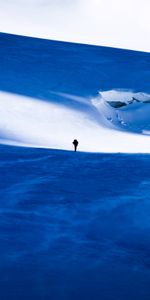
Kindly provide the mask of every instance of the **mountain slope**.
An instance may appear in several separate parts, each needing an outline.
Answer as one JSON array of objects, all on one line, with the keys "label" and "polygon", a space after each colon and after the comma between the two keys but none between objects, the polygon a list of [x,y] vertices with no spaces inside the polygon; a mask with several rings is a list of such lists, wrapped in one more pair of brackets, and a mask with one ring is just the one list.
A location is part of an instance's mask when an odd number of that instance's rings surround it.
[{"label": "mountain slope", "polygon": [[[150,73],[150,55],[146,53],[109,48],[51,41],[24,37],[14,35],[0,34],[0,57],[1,61],[0,80],[0,90],[1,88],[0,101],[1,105],[0,112],[0,143],[55,148],[72,150],[72,140],[76,137],[79,141],[80,150],[84,151],[105,152],[140,152],[149,153],[150,149],[149,129],[150,95],[149,79]],[[119,107],[122,102],[124,107]]]}]

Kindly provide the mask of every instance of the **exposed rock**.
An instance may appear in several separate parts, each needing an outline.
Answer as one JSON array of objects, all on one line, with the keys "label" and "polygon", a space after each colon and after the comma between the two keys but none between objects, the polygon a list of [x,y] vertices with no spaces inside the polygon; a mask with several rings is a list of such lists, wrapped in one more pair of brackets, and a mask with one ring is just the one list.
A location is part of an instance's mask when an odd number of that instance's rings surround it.
[{"label": "exposed rock", "polygon": [[107,103],[111,106],[115,108],[120,108],[127,105],[125,102],[117,101],[107,101]]}]

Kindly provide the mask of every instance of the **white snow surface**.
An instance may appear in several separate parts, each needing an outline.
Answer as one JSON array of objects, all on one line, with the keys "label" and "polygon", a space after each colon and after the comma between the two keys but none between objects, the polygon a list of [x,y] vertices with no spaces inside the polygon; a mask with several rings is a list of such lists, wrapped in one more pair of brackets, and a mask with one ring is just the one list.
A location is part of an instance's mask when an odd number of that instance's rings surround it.
[{"label": "white snow surface", "polygon": [[0,31],[3,32],[23,35],[44,38],[66,41],[109,46],[150,52],[150,29],[149,22],[150,0],[0,0]]},{"label": "white snow surface", "polygon": [[[34,147],[41,147],[70,150],[73,149],[72,144],[73,139],[76,138],[79,140],[79,151],[104,152],[150,153],[150,123],[149,119],[150,109],[150,95],[143,93],[135,93],[131,91],[112,90],[108,91],[100,92],[98,98],[81,100],[77,97],[73,96],[74,102],[83,101],[88,104],[86,111],[79,110],[65,106],[59,103],[47,102],[18,95],[0,92],[0,142],[5,144],[31,146]],[[116,109],[110,105],[110,101],[123,102],[127,105]],[[134,97],[138,101],[130,101]],[[71,97],[69,94],[65,97]]]}]

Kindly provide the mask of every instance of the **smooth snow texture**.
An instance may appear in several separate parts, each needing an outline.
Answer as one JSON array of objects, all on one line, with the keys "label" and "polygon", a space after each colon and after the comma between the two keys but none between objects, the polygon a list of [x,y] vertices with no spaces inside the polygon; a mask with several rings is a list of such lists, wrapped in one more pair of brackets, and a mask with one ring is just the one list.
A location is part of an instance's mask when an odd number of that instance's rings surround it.
[{"label": "smooth snow texture", "polygon": [[[145,130],[147,132],[150,128],[149,122],[150,104],[143,103],[131,104],[119,109],[115,109],[110,106],[103,97],[113,100],[116,93],[119,98],[129,97],[130,92],[125,93],[120,91],[108,91],[101,93],[96,99],[87,100],[87,110],[78,110],[73,107],[68,108],[65,104],[46,102],[26,97],[1,92],[0,97],[0,133],[1,143],[54,148],[61,149],[72,149],[72,142],[75,137],[79,140],[79,150],[83,151],[104,152],[137,152],[150,153],[150,138],[141,134]],[[133,131],[140,133],[140,134],[129,133]],[[144,94],[143,99],[149,96]],[[75,95],[72,100],[76,101]],[[77,101],[78,104],[78,96]]]},{"label": "smooth snow texture", "polygon": [[109,46],[137,50],[150,51],[150,29],[149,22],[150,0],[79,0],[17,0],[0,0],[0,29],[2,32],[6,32],[30,36],[59,40],[92,44]]}]

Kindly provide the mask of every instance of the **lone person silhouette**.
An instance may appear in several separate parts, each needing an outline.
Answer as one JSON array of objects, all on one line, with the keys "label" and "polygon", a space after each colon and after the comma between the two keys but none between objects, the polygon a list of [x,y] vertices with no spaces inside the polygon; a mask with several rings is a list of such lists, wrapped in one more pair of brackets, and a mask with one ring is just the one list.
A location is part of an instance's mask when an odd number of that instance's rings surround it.
[{"label": "lone person silhouette", "polygon": [[77,147],[79,143],[77,140],[78,139],[74,139],[73,143],[74,147],[74,151],[76,152],[77,151]]}]

